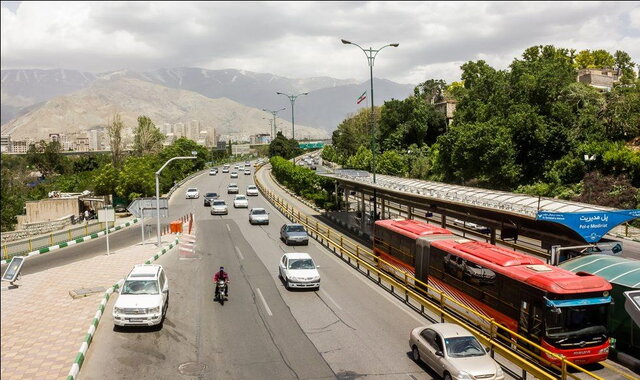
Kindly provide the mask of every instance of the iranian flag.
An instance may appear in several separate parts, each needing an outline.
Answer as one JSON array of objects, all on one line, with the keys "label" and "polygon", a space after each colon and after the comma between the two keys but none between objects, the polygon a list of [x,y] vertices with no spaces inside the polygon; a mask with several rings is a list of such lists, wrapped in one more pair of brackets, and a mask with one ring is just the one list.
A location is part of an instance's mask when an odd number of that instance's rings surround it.
[{"label": "iranian flag", "polygon": [[366,95],[367,91],[366,91],[364,92],[363,92],[361,96],[357,99],[357,104],[359,104],[366,99]]}]

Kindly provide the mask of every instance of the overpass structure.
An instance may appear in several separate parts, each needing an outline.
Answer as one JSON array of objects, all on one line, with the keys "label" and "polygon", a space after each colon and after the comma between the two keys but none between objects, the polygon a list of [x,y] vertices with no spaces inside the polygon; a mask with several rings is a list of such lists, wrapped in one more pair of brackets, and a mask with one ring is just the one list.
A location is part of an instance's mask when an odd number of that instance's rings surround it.
[{"label": "overpass structure", "polygon": [[332,173],[317,173],[320,175],[335,180],[337,188],[344,189],[345,199],[353,191],[360,194],[360,209],[364,211],[369,203],[369,210],[382,210],[377,216],[384,218],[391,204],[397,204],[406,206],[408,217],[424,214],[431,215],[437,213],[444,228],[449,217],[483,225],[489,228],[491,244],[495,244],[498,230],[502,240],[517,240],[520,235],[541,241],[541,248],[550,250],[552,246],[573,246],[598,242],[609,230],[626,221],[640,217],[640,210],[622,210],[570,201],[455,185],[377,174],[375,184],[371,173],[358,170],[337,170]]}]

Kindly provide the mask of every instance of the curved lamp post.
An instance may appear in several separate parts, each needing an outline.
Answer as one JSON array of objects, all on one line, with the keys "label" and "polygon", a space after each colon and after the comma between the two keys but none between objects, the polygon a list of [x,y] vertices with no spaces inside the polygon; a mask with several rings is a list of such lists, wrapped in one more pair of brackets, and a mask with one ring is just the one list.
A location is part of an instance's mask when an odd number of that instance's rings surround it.
[{"label": "curved lamp post", "polygon": [[295,100],[300,96],[304,95],[308,95],[308,92],[303,93],[295,95],[291,95],[279,92],[276,92],[276,94],[281,95],[288,97],[291,103],[292,121],[292,139],[295,140],[295,131],[294,112],[294,108]]},{"label": "curved lamp post", "polygon": [[272,114],[273,118],[273,128],[272,139],[274,139],[277,133],[276,118],[276,114],[280,111],[284,110],[287,108],[282,108],[278,110],[271,110],[263,108],[262,110],[268,112]]},{"label": "curved lamp post", "polygon": [[191,156],[178,157],[174,157],[165,162],[165,164],[155,173],[156,195],[156,201],[157,223],[157,246],[159,247],[161,246],[160,225],[160,209],[159,200],[160,196],[159,189],[159,176],[161,172],[170,162],[174,160],[187,159],[196,159],[197,152],[193,151]]},{"label": "curved lamp post", "polygon": [[[367,59],[370,70],[370,85],[371,107],[371,120],[372,142],[371,141],[372,149],[372,160],[373,182],[376,185],[376,133],[374,111],[374,96],[373,73],[373,68],[376,56],[383,49],[387,47],[398,47],[399,43],[388,44],[378,49],[371,49],[373,48],[365,49],[357,44],[344,39],[340,39],[343,44],[356,46],[363,51]],[[374,189],[374,211],[373,220],[375,220],[377,213],[377,204],[375,186]]]}]

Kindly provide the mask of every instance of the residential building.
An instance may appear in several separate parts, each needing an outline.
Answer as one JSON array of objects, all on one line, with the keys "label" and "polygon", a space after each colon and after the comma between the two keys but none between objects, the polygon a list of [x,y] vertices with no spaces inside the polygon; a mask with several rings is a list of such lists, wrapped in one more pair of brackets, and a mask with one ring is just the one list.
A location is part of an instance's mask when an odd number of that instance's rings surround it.
[{"label": "residential building", "polygon": [[0,152],[5,153],[11,153],[11,139],[10,135],[3,135],[1,136],[0,137]]},{"label": "residential building", "polygon": [[76,137],[74,151],[81,152],[87,152],[90,150],[89,147],[89,137]]},{"label": "residential building", "polygon": [[184,123],[177,123],[173,125],[173,133],[176,139],[177,139],[181,137],[186,137],[186,134],[185,127]]},{"label": "residential building", "polygon": [[614,84],[619,80],[620,74],[618,70],[615,70],[606,68],[604,69],[582,69],[578,70],[577,81],[591,86],[602,91],[611,91]]},{"label": "residential building", "polygon": [[446,120],[446,126],[448,127],[451,123],[453,119],[456,108],[457,101],[454,99],[446,99],[442,101],[434,104],[436,110],[444,115]]},{"label": "residential building", "polygon": [[28,141],[24,140],[19,140],[15,141],[11,141],[11,147],[10,151],[13,153],[27,153],[29,146],[29,145]]}]

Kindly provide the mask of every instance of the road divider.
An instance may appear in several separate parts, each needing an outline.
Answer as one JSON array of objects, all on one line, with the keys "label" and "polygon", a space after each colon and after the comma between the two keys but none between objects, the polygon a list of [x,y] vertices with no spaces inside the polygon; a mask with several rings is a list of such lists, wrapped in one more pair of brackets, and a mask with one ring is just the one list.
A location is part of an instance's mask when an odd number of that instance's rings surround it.
[{"label": "road divider", "polygon": [[[71,240],[55,245],[38,249],[27,253],[24,255],[15,255],[18,256],[30,257],[46,253],[77,244],[100,237],[106,234],[106,228],[104,230],[79,238]],[[117,231],[127,227],[136,223],[140,220],[138,219],[133,219],[132,221],[110,228],[109,232]],[[9,259],[0,261],[2,265],[6,264],[10,261]]]},{"label": "road divider", "polygon": [[[104,313],[107,303],[111,295],[124,284],[124,279],[122,279],[106,290],[90,326],[87,332],[69,372],[66,380],[74,380],[76,379],[85,359],[87,351],[92,341],[101,318]],[[145,264],[150,264],[169,251],[178,244],[180,237],[177,237],[173,242],[146,261]]]}]

